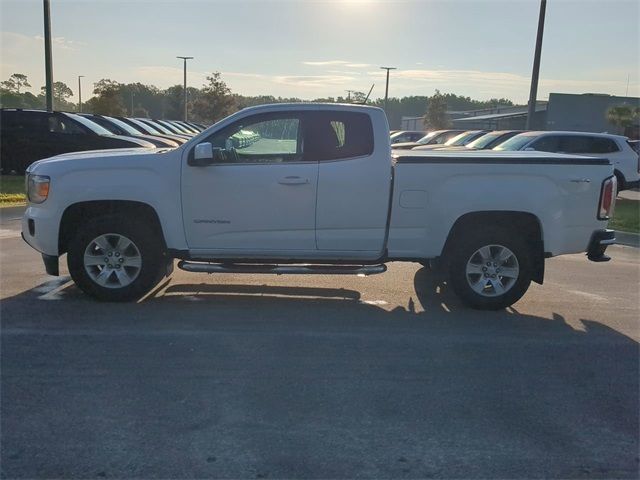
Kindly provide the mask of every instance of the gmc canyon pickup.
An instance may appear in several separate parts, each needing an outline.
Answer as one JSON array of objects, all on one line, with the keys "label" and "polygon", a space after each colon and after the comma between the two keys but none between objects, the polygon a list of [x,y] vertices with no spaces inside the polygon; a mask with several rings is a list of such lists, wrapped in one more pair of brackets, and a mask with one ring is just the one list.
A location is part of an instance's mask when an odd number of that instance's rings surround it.
[{"label": "gmc canyon pickup", "polygon": [[584,251],[592,261],[606,261],[605,249],[615,241],[614,232],[606,228],[616,197],[616,180],[609,159],[530,152],[399,152],[392,156],[387,119],[382,109],[364,106],[325,104],[279,104],[247,108],[223,119],[176,149],[94,151],[61,155],[32,163],[27,176],[29,204],[23,219],[23,238],[42,254],[48,274],[58,275],[58,257],[66,252],[70,276],[83,291],[103,301],[125,301],[142,297],[173,269],[174,259],[179,259],[178,267],[189,272],[297,274],[381,274],[390,260],[436,264],[446,272],[451,286],[466,304],[476,308],[495,309],[507,307],[522,297],[532,281],[543,283],[545,258]]}]

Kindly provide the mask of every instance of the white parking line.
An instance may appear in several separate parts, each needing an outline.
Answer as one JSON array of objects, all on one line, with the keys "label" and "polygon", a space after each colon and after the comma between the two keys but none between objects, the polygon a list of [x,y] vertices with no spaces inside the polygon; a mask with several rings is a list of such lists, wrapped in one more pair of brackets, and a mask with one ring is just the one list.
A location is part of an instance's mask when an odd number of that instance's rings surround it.
[{"label": "white parking line", "polygon": [[22,235],[20,231],[5,229],[0,229],[0,239],[9,238],[18,238]]}]

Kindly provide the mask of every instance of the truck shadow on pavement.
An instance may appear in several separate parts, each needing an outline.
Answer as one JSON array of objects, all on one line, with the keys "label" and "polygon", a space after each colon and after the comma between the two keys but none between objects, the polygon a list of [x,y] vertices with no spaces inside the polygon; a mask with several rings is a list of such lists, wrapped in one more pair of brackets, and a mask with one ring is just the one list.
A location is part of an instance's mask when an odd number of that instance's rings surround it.
[{"label": "truck shadow on pavement", "polygon": [[547,319],[515,311],[479,312],[463,307],[440,280],[423,269],[415,273],[415,294],[403,308],[367,303],[356,290],[298,286],[218,284],[167,284],[141,304],[103,304],[88,299],[74,287],[66,287],[43,301],[41,288],[2,301],[2,424],[2,477],[89,477],[366,478],[521,478],[544,477],[581,478],[636,478],[638,474],[639,343],[594,319],[581,319],[581,329],[573,328],[559,312]]}]

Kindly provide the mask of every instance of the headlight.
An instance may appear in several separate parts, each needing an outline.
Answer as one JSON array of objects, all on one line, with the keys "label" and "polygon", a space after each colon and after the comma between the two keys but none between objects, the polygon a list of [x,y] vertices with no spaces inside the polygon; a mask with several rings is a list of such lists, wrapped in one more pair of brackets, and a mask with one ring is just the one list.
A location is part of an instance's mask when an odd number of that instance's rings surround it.
[{"label": "headlight", "polygon": [[29,201],[33,203],[43,203],[47,198],[49,193],[50,181],[50,177],[46,176],[29,174],[27,180],[27,196]]}]

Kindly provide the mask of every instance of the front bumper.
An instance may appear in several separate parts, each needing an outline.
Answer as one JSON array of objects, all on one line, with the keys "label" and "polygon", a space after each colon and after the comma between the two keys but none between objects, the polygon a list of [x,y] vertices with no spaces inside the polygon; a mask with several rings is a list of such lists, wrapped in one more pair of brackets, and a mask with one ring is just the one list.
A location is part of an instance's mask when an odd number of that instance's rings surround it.
[{"label": "front bumper", "polygon": [[610,229],[604,230],[596,230],[592,235],[587,252],[587,257],[590,261],[599,262],[606,262],[610,260],[609,256],[605,255],[605,251],[609,245],[615,244],[616,240],[615,235],[615,231]]}]

